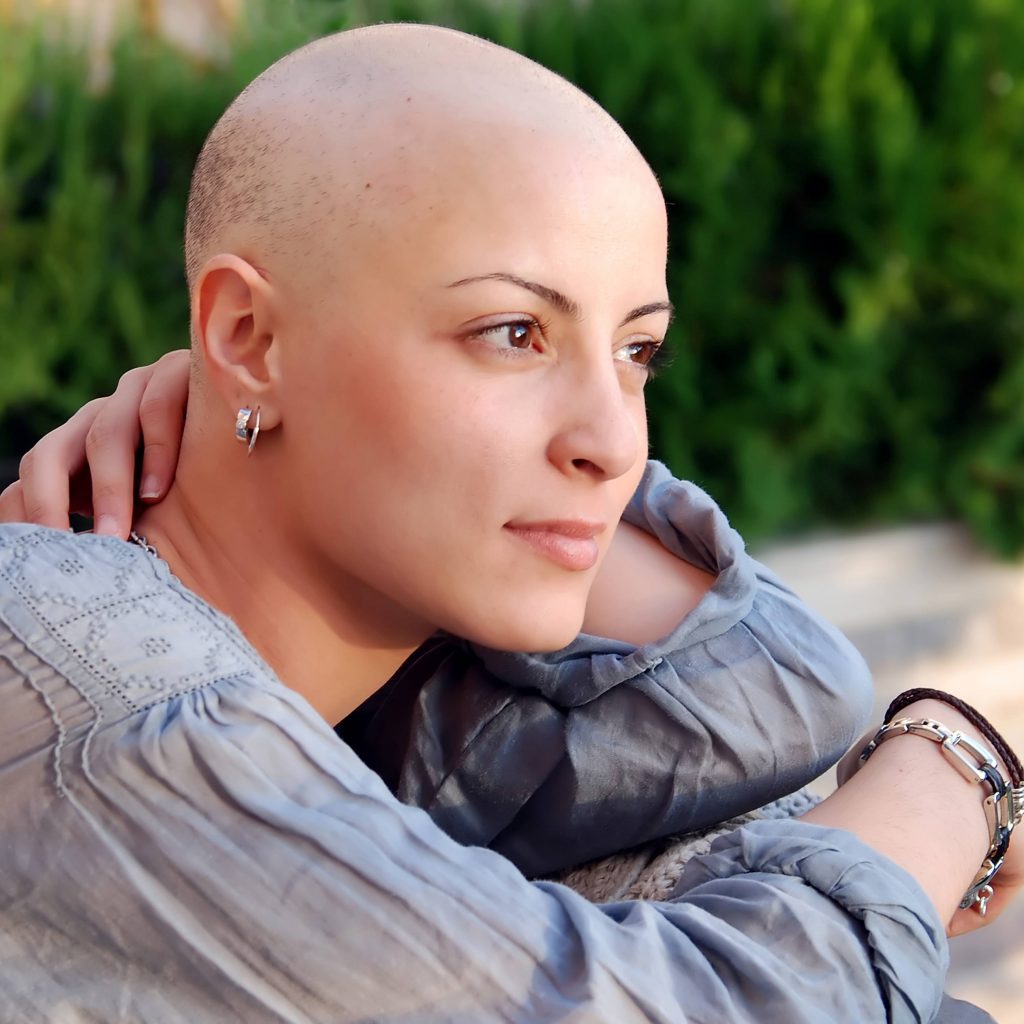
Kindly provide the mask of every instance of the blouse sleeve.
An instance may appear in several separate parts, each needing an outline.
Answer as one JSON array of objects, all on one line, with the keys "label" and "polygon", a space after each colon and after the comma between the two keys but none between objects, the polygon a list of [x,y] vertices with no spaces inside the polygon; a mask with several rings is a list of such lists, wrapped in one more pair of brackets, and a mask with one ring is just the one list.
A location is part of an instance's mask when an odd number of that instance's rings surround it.
[{"label": "blouse sleeve", "polygon": [[943,931],[928,900],[910,877],[846,833],[790,821],[760,822],[729,837],[688,869],[674,898],[663,903],[592,905],[561,885],[528,881],[503,856],[453,842],[420,810],[403,805],[293,694],[240,677],[205,685],[114,721],[99,722],[52,665],[42,663],[9,635],[0,638],[0,696],[6,709],[0,728],[0,830],[0,907],[0,1019],[21,1021],[144,1020],[163,1024],[361,1022],[445,1024],[582,1020],[612,1024],[728,1020],[734,1024],[819,1024],[823,1021],[930,1021],[947,958]]},{"label": "blouse sleeve", "polygon": [[795,1024],[932,1020],[947,958],[944,932],[929,900],[911,877],[849,834],[796,821],[760,821],[723,839],[685,872],[673,897],[661,903],[593,905],[556,883],[530,882],[499,853],[454,842],[424,811],[402,804],[300,696],[277,680],[233,624],[174,581],[161,563],[117,540],[10,525],[0,534],[0,1021],[147,1021],[162,1024],[358,1024],[460,1024],[545,1022]]},{"label": "blouse sleeve", "polygon": [[529,875],[545,874],[663,836],[707,827],[791,793],[832,765],[862,731],[872,700],[872,680],[862,659],[844,636],[814,613],[748,553],[716,504],[694,484],[675,480],[663,465],[652,462],[624,518],[655,536],[671,553],[715,574],[715,582],[694,610],[667,636],[642,648],[586,634],[555,654],[515,654],[483,649],[440,636],[344,728],[343,735],[404,801],[422,807],[456,839],[498,849]]}]

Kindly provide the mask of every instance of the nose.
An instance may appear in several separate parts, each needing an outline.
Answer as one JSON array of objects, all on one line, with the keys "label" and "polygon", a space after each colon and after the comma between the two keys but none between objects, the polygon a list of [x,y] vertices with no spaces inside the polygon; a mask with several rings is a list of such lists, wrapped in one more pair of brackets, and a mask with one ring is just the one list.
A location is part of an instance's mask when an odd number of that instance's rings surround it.
[{"label": "nose", "polygon": [[598,479],[614,479],[629,472],[646,449],[646,419],[642,396],[625,392],[614,364],[607,358],[601,361],[595,360],[566,369],[560,388],[553,400],[557,407],[554,422],[556,426],[549,442],[547,455],[550,462],[567,475],[585,474]]}]

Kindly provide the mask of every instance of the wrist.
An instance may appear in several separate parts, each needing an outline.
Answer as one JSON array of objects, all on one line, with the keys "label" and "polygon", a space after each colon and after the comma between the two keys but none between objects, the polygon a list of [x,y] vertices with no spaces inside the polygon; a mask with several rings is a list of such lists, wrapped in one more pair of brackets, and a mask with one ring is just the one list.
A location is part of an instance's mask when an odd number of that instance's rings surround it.
[{"label": "wrist", "polygon": [[[975,907],[983,918],[993,891],[992,882],[1007,856],[1012,829],[1020,819],[1024,793],[1021,762],[995,728],[974,708],[952,695],[930,690],[912,690],[900,695],[890,706],[884,723],[859,754],[859,763],[863,764],[890,740],[899,739],[906,745],[914,739],[927,741],[966,782],[980,803],[984,815],[987,845],[979,866],[959,905],[961,909]],[[961,788],[957,795],[961,800],[964,792]]]},{"label": "wrist", "polygon": [[947,764],[938,745],[923,738],[910,735],[880,745],[874,755],[857,770],[851,778],[803,818],[813,823],[849,830],[912,876],[931,900],[941,921],[950,920],[984,856],[987,845],[985,816],[979,794]]}]

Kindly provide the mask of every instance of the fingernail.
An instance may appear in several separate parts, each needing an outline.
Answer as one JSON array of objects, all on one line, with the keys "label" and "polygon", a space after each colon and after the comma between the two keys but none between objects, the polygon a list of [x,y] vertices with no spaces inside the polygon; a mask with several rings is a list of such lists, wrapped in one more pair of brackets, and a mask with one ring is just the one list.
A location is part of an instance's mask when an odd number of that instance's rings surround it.
[{"label": "fingernail", "polygon": [[118,522],[114,516],[109,514],[102,514],[96,518],[94,525],[94,534],[101,535],[114,536],[120,533]]},{"label": "fingernail", "polygon": [[142,482],[140,489],[140,497],[143,499],[154,499],[159,498],[161,494],[161,490],[158,478],[154,475],[147,475]]}]

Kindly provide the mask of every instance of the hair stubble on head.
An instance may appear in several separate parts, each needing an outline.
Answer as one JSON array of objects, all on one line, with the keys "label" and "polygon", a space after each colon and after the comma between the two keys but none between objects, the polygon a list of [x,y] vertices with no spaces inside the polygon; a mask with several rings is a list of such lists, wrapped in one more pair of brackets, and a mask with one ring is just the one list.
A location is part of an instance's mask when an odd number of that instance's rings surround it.
[{"label": "hair stubble on head", "polygon": [[[379,167],[410,158],[401,125],[414,98],[421,114],[425,107],[446,113],[452,123],[472,104],[500,123],[502,117],[550,125],[633,147],[609,114],[572,84],[515,52],[454,30],[425,25],[397,24],[350,30],[312,42],[279,60],[248,85],[214,125],[196,162],[188,198],[185,229],[185,271],[190,292],[206,261],[217,252],[230,251],[256,264],[277,257],[301,260],[315,256],[319,225],[340,217],[354,223],[383,196],[374,186],[365,153],[372,151]],[[429,160],[412,173],[429,172]]]}]

